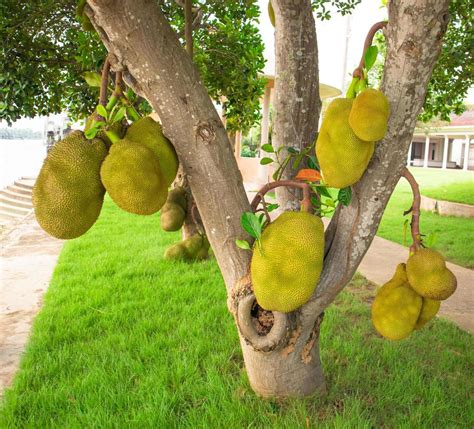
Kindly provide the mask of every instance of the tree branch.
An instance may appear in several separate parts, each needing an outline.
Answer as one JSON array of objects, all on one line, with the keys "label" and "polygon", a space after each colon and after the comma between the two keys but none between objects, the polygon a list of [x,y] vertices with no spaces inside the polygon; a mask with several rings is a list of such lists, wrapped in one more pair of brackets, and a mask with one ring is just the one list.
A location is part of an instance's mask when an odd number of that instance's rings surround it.
[{"label": "tree branch", "polygon": [[252,211],[256,211],[257,207],[261,200],[263,200],[265,194],[269,191],[276,188],[284,186],[287,187],[294,187],[303,190],[303,198],[301,202],[304,210],[307,212],[311,212],[312,208],[310,196],[311,190],[310,186],[306,183],[293,180],[281,180],[268,183],[261,188],[255,196],[251,204]]},{"label": "tree branch", "polygon": [[422,242],[421,237],[419,224],[420,216],[421,197],[418,184],[416,180],[409,170],[406,167],[402,174],[403,177],[407,180],[411,187],[413,195],[413,202],[411,208],[406,212],[404,214],[412,213],[411,226],[411,232],[413,243],[409,250],[416,251],[420,247]]},{"label": "tree branch", "polygon": [[354,71],[352,75],[353,77],[357,77],[362,80],[363,76],[363,72],[365,65],[365,54],[367,50],[372,44],[373,38],[378,31],[386,27],[387,23],[386,21],[378,22],[371,27],[366,37],[361,57],[358,67]]}]

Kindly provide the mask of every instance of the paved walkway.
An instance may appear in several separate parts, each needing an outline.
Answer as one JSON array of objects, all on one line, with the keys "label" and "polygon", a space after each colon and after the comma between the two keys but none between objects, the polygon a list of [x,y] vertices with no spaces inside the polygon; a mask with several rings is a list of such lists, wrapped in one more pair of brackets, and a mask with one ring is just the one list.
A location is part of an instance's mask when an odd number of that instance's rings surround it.
[{"label": "paved walkway", "polygon": [[1,263],[0,268],[0,396],[6,386],[10,384],[19,362],[21,354],[27,342],[32,322],[41,306],[43,294],[46,290],[63,243],[62,241],[52,238],[42,231],[36,222],[33,213],[8,231],[2,234],[0,256]]}]

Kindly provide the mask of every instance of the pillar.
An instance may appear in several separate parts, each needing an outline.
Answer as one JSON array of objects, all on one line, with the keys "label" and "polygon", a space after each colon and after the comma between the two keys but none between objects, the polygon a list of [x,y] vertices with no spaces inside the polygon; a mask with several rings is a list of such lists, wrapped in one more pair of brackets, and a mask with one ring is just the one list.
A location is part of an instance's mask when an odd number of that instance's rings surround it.
[{"label": "pillar", "polygon": [[447,168],[448,154],[449,142],[449,138],[446,134],[444,137],[443,154],[442,165],[442,169],[446,169]]},{"label": "pillar", "polygon": [[424,168],[428,168],[429,149],[430,143],[430,137],[427,135],[425,139],[425,144],[424,161],[423,166]]},{"label": "pillar", "polygon": [[465,138],[464,157],[463,170],[467,171],[468,170],[469,162],[470,141],[470,136],[466,135]]},{"label": "pillar", "polygon": [[409,148],[407,158],[407,167],[409,167],[411,163],[411,158],[412,148],[413,142],[411,142]]}]

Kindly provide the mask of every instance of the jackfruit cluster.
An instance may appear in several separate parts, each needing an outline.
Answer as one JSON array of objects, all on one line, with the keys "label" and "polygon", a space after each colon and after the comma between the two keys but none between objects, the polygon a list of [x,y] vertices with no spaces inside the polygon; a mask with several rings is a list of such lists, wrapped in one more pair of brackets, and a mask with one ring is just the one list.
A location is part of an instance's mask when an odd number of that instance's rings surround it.
[{"label": "jackfruit cluster", "polygon": [[380,140],[386,134],[389,112],[389,106],[387,98],[380,91],[373,89],[368,89],[361,92],[355,99],[341,98],[333,100],[328,107],[316,142],[316,155],[320,165],[322,176],[326,185],[338,188],[343,188],[351,185],[359,181],[366,169],[374,151],[376,141]]},{"label": "jackfruit cluster", "polygon": [[209,255],[210,244],[206,236],[199,233],[197,233],[186,239],[167,248],[164,254],[164,258],[167,260],[172,261],[193,262],[207,259]]},{"label": "jackfruit cluster", "polygon": [[324,227],[320,218],[306,212],[284,212],[264,229],[259,241],[254,246],[250,269],[253,288],[257,302],[263,309],[287,313],[295,310],[307,302],[314,291],[319,280],[323,265],[324,247]]},{"label": "jackfruit cluster", "polygon": [[446,266],[444,259],[439,253],[429,249],[419,249],[408,259],[407,264],[399,264],[392,279],[380,288],[372,304],[372,322],[377,331],[384,337],[391,340],[398,340],[408,337],[413,331],[421,328],[437,315],[440,307],[440,301],[446,299],[453,294],[456,288],[456,278]]},{"label": "jackfruit cluster", "polygon": [[182,227],[186,217],[187,201],[186,196],[186,192],[183,188],[177,187],[169,192],[166,202],[162,208],[160,220],[162,229],[165,231],[177,231]]}]

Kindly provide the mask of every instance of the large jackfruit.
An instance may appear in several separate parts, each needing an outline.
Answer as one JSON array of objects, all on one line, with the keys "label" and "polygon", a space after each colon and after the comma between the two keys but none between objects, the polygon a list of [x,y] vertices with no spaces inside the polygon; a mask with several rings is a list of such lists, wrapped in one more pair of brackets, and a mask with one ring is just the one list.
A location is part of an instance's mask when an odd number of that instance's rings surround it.
[{"label": "large jackfruit", "polygon": [[176,152],[172,144],[164,135],[162,131],[161,125],[150,117],[144,117],[131,124],[126,133],[125,138],[128,140],[142,144],[152,150],[159,160],[164,177],[168,187],[174,180],[178,170],[179,162]]},{"label": "large jackfruit", "polygon": [[48,234],[61,239],[70,239],[78,237],[86,232],[96,221],[101,211],[105,190],[100,179],[100,166],[107,154],[107,150],[103,142],[99,139],[87,140],[81,131],[74,131],[52,148],[45,160],[35,184],[32,195],[36,218],[39,224]]},{"label": "large jackfruit", "polygon": [[349,124],[348,119],[353,103],[353,99],[340,98],[332,101],[328,107],[324,118],[316,144],[316,154],[320,165],[323,178],[325,183],[329,186],[339,188],[343,188],[351,185],[357,182],[361,177],[365,171],[374,151],[375,143],[363,141],[354,134]]},{"label": "large jackfruit", "polygon": [[365,141],[379,141],[385,136],[387,129],[389,114],[389,103],[387,98],[381,91],[374,89],[366,89],[357,96],[354,101],[349,116],[349,123],[353,131],[357,137]]},{"label": "large jackfruit", "polygon": [[410,285],[417,293],[425,298],[429,298],[435,300],[444,300],[451,296],[455,291],[457,286],[457,280],[453,273],[447,268],[443,256],[437,252],[431,249],[419,249],[407,260],[407,274]]},{"label": "large jackfruit", "polygon": [[260,239],[260,243],[254,246],[251,264],[251,275],[253,287],[257,302],[263,309],[281,312],[292,312],[307,302],[317,285],[323,265],[324,243],[324,231],[323,224],[320,218],[305,212],[284,212],[278,218],[265,228]]},{"label": "large jackfruit", "polygon": [[372,304],[372,322],[377,331],[384,337],[391,340],[399,340],[407,337],[414,330],[420,315],[422,304],[422,298],[412,289],[406,281],[405,264],[400,264],[397,269],[392,279],[380,288]]},{"label": "large jackfruit", "polygon": [[128,212],[143,215],[149,215],[158,211],[165,203],[168,192],[167,183],[162,173],[160,163],[152,151],[145,146],[123,139],[113,144],[107,157],[103,163],[100,172],[103,184],[113,200],[119,207]]},{"label": "large jackfruit", "polygon": [[160,219],[162,229],[166,231],[176,231],[180,229],[185,221],[187,204],[186,196],[186,192],[183,188],[177,187],[170,191],[165,205],[162,207]]}]

